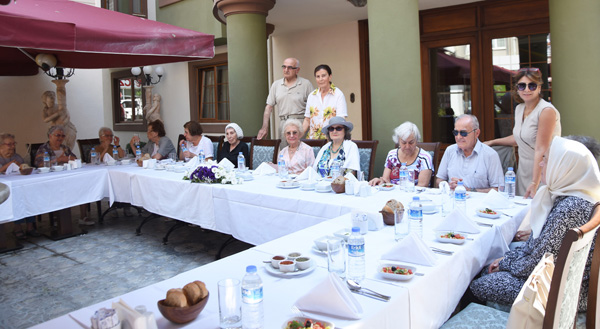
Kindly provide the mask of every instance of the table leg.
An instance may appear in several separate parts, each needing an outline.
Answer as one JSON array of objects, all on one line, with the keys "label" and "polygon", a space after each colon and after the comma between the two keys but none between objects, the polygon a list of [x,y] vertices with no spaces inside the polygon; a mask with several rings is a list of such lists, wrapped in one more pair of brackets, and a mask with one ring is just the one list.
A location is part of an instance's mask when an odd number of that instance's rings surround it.
[{"label": "table leg", "polygon": [[80,229],[78,225],[74,224],[73,223],[71,215],[71,208],[68,208],[50,213],[51,221],[53,217],[55,222],[54,222],[50,229],[50,232],[45,234],[45,236],[54,241],[63,239],[87,233],[87,231]]},{"label": "table leg", "polygon": [[20,249],[23,248],[23,247],[12,234],[12,232],[7,234],[6,229],[6,224],[0,224],[0,253],[2,253]]}]

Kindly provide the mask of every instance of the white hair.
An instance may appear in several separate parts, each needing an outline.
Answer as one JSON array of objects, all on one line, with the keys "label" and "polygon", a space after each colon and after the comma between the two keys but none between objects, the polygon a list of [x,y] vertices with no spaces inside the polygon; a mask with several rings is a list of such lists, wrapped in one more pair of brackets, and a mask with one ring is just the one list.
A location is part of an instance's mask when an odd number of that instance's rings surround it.
[{"label": "white hair", "polygon": [[420,141],[421,137],[418,127],[412,122],[407,121],[402,124],[394,129],[394,133],[392,137],[394,143],[399,144],[400,139],[405,141],[409,139],[411,136],[415,136],[416,141]]},{"label": "white hair", "polygon": [[302,123],[300,120],[292,118],[289,118],[283,123],[281,133],[282,131],[282,135],[285,135],[285,131],[287,127],[291,125],[296,126],[299,132],[303,131],[302,130]]},{"label": "white hair", "polygon": [[462,114],[456,118],[455,122],[465,117],[467,117],[471,119],[472,125],[472,129],[479,129],[479,123],[477,117],[471,114]]},{"label": "white hair", "polygon": [[101,127],[98,132],[99,137],[103,137],[101,136],[105,134],[103,133],[107,131],[113,132],[111,131],[113,130],[107,127]]}]

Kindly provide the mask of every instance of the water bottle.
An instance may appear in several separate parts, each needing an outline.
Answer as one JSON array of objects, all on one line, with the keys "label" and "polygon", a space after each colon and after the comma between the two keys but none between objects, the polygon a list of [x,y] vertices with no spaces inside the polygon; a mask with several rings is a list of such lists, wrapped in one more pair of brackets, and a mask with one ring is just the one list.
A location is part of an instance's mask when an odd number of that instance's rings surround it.
[{"label": "water bottle", "polygon": [[136,160],[139,160],[142,156],[141,150],[139,144],[138,146],[137,144],[135,153],[136,155]]},{"label": "water bottle", "polygon": [[286,164],[284,159],[283,158],[283,154],[281,154],[279,155],[278,164],[278,170],[279,176],[282,180],[283,179],[287,178],[287,173],[288,175]]},{"label": "water bottle", "polygon": [[263,315],[263,284],[261,279],[257,272],[256,266],[252,265],[246,267],[246,273],[242,281],[242,327],[246,329],[263,328],[264,324]]},{"label": "water bottle", "polygon": [[[184,153],[188,150],[186,146],[185,141],[182,141],[181,145],[181,149],[182,153]],[[186,157],[184,157],[184,158],[185,161],[189,161],[190,158]]]},{"label": "water bottle", "polygon": [[461,211],[465,214],[467,214],[466,209],[466,190],[462,181],[459,181],[456,188],[455,187],[454,196],[454,209],[457,209]]},{"label": "water bottle", "polygon": [[423,225],[422,221],[423,221],[422,207],[420,199],[418,196],[414,196],[412,201],[409,205],[409,233],[414,233],[418,236],[422,238],[423,232]]},{"label": "water bottle", "polygon": [[203,150],[200,150],[199,154],[198,155],[199,161],[200,163],[204,163],[205,161],[205,155]]},{"label": "water bottle", "polygon": [[514,170],[513,172],[513,167],[508,167],[508,169],[505,175],[505,191],[509,199],[513,199],[515,196],[516,180],[516,176]]},{"label": "water bottle", "polygon": [[245,158],[242,152],[239,152],[237,159],[238,171],[240,171],[242,172],[246,170]]},{"label": "water bottle", "polygon": [[44,153],[43,162],[43,166],[49,168],[50,166],[50,157],[47,151]]},{"label": "water bottle", "polygon": [[113,158],[114,160],[118,160],[119,159],[118,150],[117,146],[113,146],[113,150],[112,152]]},{"label": "water bottle", "polygon": [[334,160],[331,167],[331,175],[333,178],[334,179],[341,175],[340,168],[341,165],[339,161],[338,160]]},{"label": "water bottle", "polygon": [[360,227],[352,227],[352,233],[348,239],[348,279],[350,279],[360,283],[365,277],[365,242],[364,238],[360,233]]},{"label": "water bottle", "polygon": [[406,163],[401,163],[401,167],[399,173],[399,178],[400,190],[403,191],[407,191],[408,171],[406,165]]},{"label": "water bottle", "polygon": [[90,160],[91,164],[97,164],[97,158],[98,156],[96,151],[94,147],[92,147],[90,155]]}]

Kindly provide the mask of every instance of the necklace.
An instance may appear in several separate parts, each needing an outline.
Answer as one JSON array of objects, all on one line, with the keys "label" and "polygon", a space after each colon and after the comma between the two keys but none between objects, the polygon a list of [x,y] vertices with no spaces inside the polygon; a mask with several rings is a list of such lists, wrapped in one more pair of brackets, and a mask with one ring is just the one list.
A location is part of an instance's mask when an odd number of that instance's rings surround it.
[{"label": "necklace", "polygon": [[340,145],[337,150],[333,151],[333,141],[332,144],[330,146],[330,151],[333,155],[334,154],[338,153],[341,148],[342,148],[343,144],[343,141]]}]

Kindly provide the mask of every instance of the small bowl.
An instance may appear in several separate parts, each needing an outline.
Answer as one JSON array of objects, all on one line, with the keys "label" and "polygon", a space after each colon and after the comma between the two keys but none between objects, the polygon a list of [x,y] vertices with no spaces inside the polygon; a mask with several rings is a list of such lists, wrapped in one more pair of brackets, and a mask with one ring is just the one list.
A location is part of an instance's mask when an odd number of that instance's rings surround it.
[{"label": "small bowl", "polygon": [[122,165],[129,165],[131,163],[131,159],[125,159],[121,160]]},{"label": "small bowl", "polygon": [[[383,218],[384,224],[392,226],[396,225],[395,224],[395,222],[394,213],[390,213],[382,211],[379,212],[381,213]],[[403,208],[400,215],[403,216],[405,210]]]},{"label": "small bowl", "polygon": [[306,190],[314,190],[316,185],[316,182],[303,182],[300,186],[301,189]]},{"label": "small bowl", "polygon": [[30,168],[22,169],[19,170],[21,175],[30,175],[33,171],[34,168],[32,167],[28,167]]},{"label": "small bowl", "polygon": [[300,270],[305,270],[309,268],[311,266],[312,262],[310,257],[302,256],[297,258],[296,259],[296,267]]},{"label": "small bowl", "polygon": [[56,166],[52,166],[52,170],[56,172],[61,171],[65,170],[64,169],[64,166],[60,165],[54,165]]},{"label": "small bowl", "polygon": [[296,267],[296,261],[294,260],[288,260],[290,259],[282,261],[279,264],[279,270],[282,272],[291,272],[295,271]]},{"label": "small bowl", "polygon": [[287,259],[289,260],[293,260],[297,259],[297,258],[302,256],[302,253],[298,252],[291,252],[287,255]]},{"label": "small bowl", "polygon": [[38,168],[38,171],[41,173],[48,173],[50,170],[50,168],[46,167],[42,167]]},{"label": "small bowl", "polygon": [[319,249],[321,251],[327,251],[327,241],[332,237],[327,236],[323,236],[314,240],[314,242],[318,250]]},{"label": "small bowl", "polygon": [[206,305],[208,301],[210,294],[210,292],[206,297],[195,304],[187,307],[178,307],[168,306],[164,304],[165,299],[159,300],[157,304],[160,312],[166,319],[174,323],[181,324],[187,323],[193,321],[199,315]]},{"label": "small bowl", "polygon": [[351,230],[349,229],[341,229],[343,230],[339,230],[335,232],[334,231],[334,236],[344,239],[347,242],[348,239],[351,234]]},{"label": "small bowl", "polygon": [[279,268],[279,263],[284,260],[286,259],[286,257],[281,255],[276,255],[271,258],[271,264],[273,268]]}]

